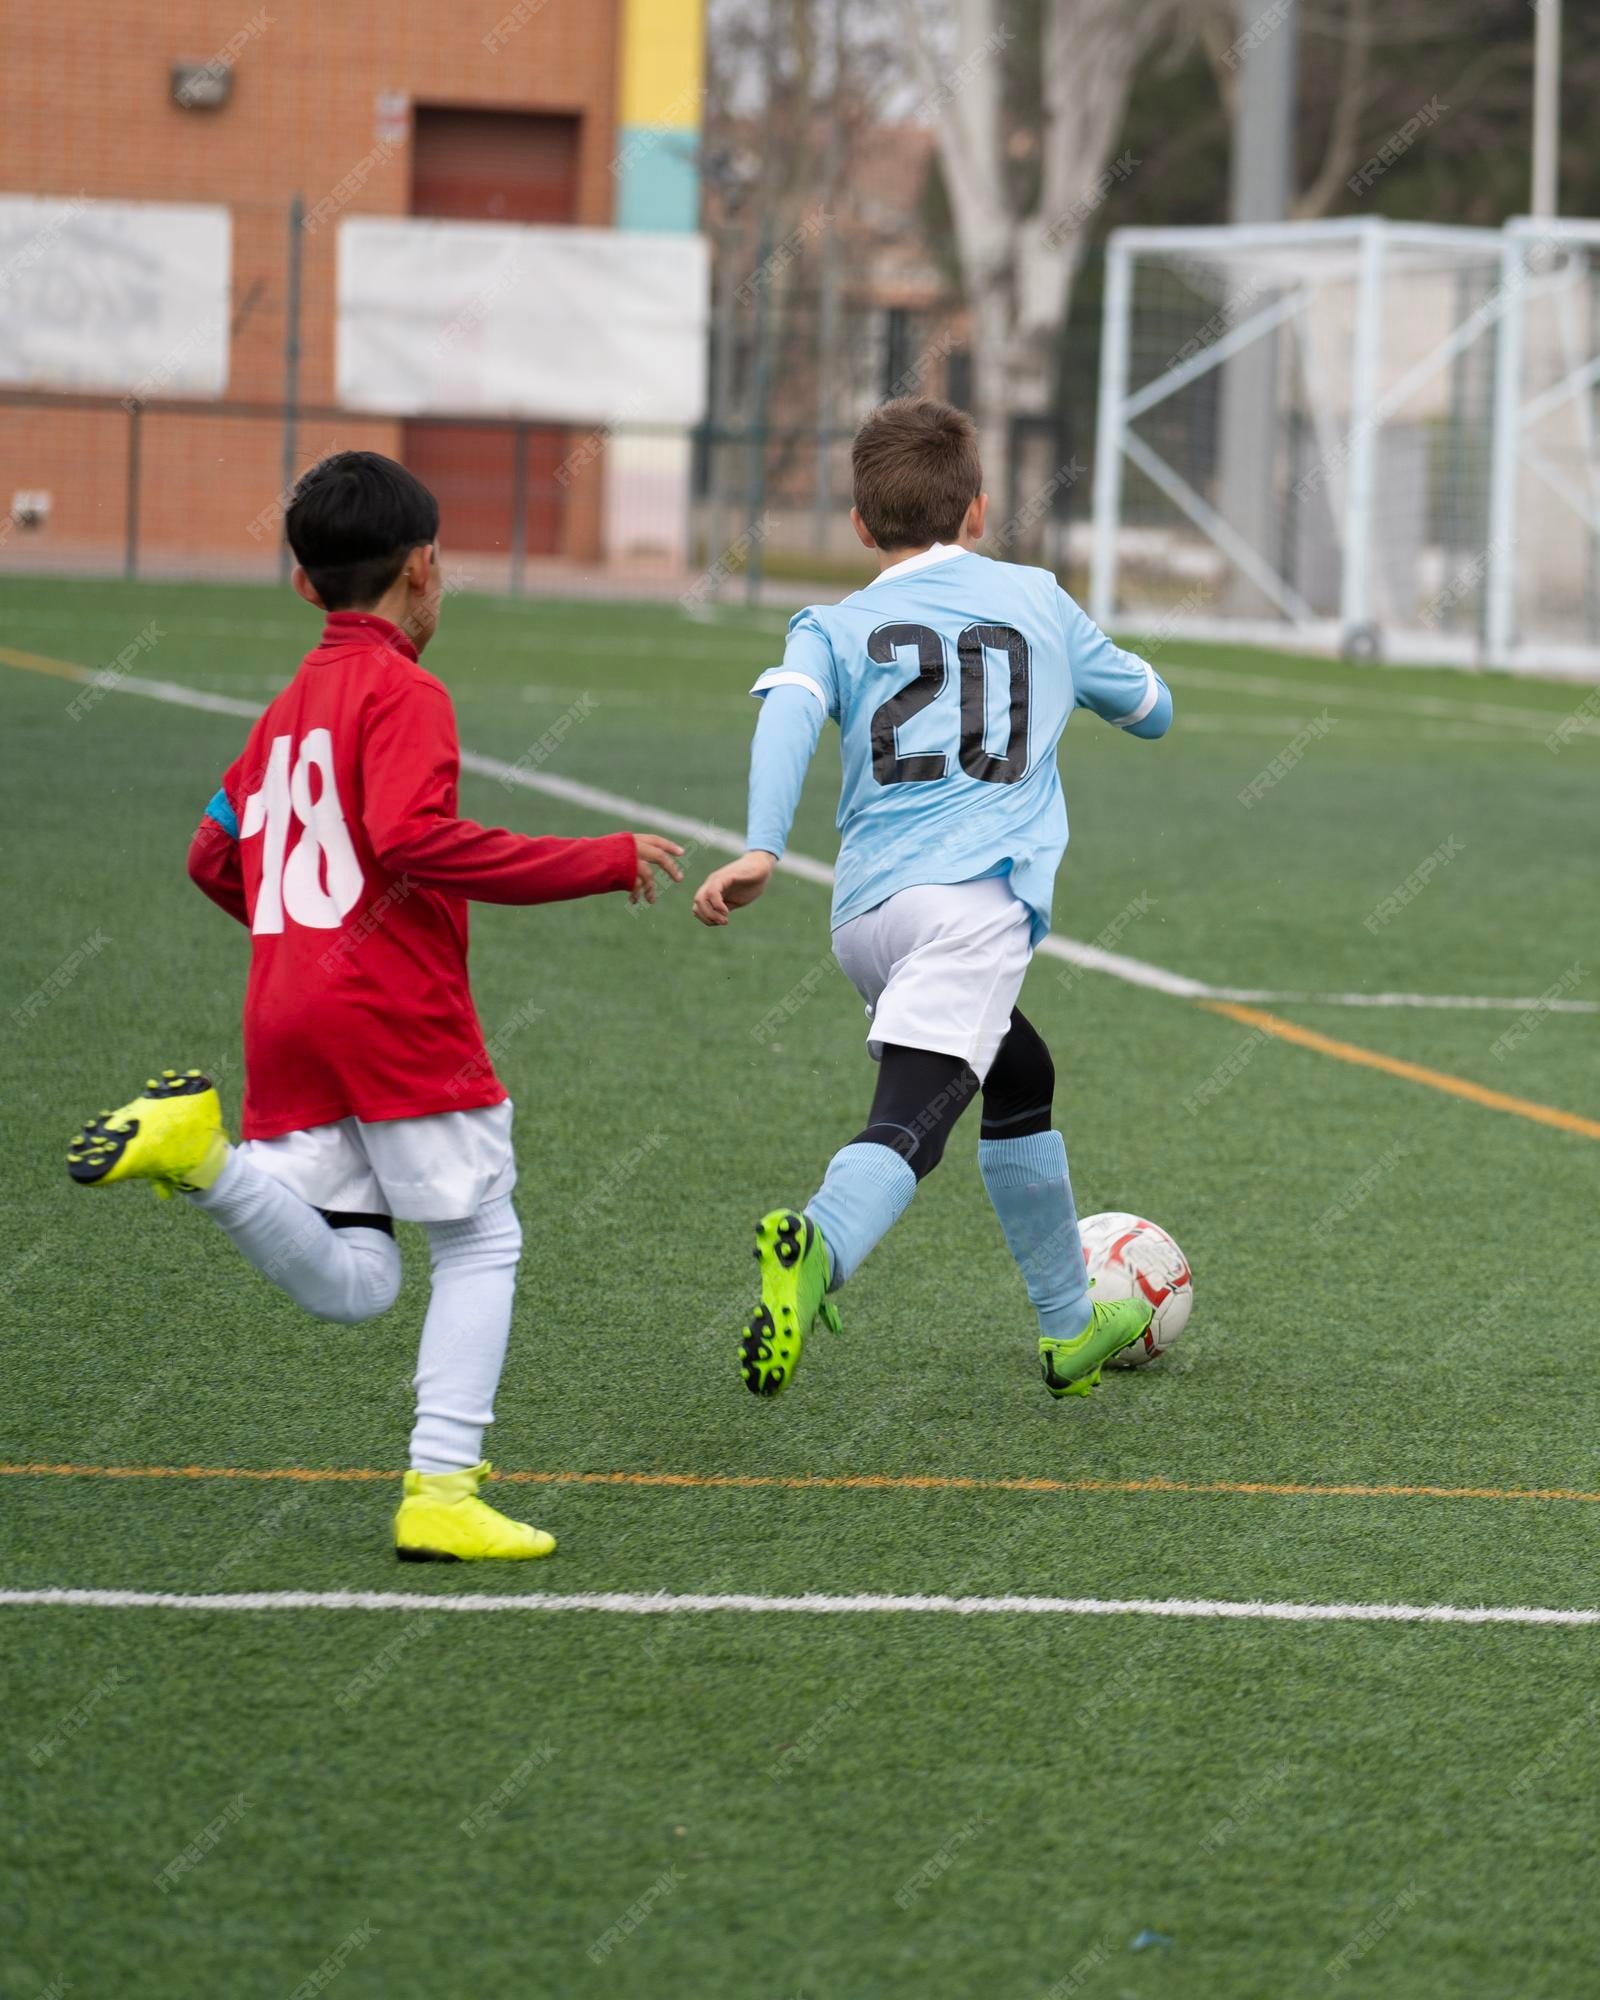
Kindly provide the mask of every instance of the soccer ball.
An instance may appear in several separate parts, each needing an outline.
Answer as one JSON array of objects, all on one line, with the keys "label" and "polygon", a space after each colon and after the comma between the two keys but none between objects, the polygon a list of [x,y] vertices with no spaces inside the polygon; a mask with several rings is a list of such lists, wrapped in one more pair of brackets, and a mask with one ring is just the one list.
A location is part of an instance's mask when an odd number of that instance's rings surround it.
[{"label": "soccer ball", "polygon": [[1084,1218],[1080,1230],[1086,1265],[1097,1299],[1110,1301],[1142,1296],[1153,1308],[1152,1322],[1142,1337],[1106,1365],[1128,1369],[1147,1365],[1169,1349],[1180,1337],[1189,1318],[1193,1300],[1193,1281],[1187,1258],[1170,1235],[1154,1223],[1130,1213],[1112,1211]]}]

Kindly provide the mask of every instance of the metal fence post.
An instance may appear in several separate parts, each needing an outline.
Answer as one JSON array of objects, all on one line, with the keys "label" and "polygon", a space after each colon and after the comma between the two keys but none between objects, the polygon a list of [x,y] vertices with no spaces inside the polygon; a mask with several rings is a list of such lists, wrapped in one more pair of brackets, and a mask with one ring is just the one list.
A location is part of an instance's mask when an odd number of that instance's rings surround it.
[{"label": "metal fence post", "polygon": [[1131,273],[1129,247],[1114,233],[1107,247],[1104,310],[1095,449],[1090,615],[1103,627],[1109,627],[1115,616],[1124,446],[1130,333]]},{"label": "metal fence post", "polygon": [[752,607],[758,602],[763,574],[763,544],[767,470],[767,433],[769,409],[769,266],[773,250],[773,224],[769,213],[763,216],[758,251],[753,392],[750,433],[751,462],[748,499],[749,520],[745,570],[745,602]]},{"label": "metal fence post", "polygon": [[142,431],[142,403],[136,397],[127,402],[128,428],[126,468],[124,577],[134,581],[138,574],[139,525]]},{"label": "metal fence post", "polygon": [[[290,201],[284,356],[285,378],[283,419],[282,488],[284,507],[295,480],[297,464],[297,414],[299,381],[302,266],[305,210],[304,197],[297,192]],[[286,538],[279,543],[279,581],[286,581],[289,573],[289,551]]]},{"label": "metal fence post", "polygon": [[509,592],[514,598],[523,594],[527,537],[528,426],[519,420],[514,430],[511,542],[509,572]]}]

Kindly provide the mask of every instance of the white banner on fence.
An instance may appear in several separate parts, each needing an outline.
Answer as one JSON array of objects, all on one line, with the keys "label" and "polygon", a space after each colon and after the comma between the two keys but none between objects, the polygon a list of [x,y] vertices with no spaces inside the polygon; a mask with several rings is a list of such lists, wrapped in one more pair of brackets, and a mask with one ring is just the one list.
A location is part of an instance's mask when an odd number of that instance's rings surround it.
[{"label": "white banner on fence", "polygon": [[33,388],[117,393],[141,397],[221,396],[228,382],[231,279],[231,219],[227,208],[0,195],[0,382]]},{"label": "white banner on fence", "polygon": [[402,415],[441,414],[518,417],[563,422],[693,425],[704,415],[709,281],[706,243],[700,236],[411,219],[349,218],[339,231],[337,375],[338,398],[345,407]]}]

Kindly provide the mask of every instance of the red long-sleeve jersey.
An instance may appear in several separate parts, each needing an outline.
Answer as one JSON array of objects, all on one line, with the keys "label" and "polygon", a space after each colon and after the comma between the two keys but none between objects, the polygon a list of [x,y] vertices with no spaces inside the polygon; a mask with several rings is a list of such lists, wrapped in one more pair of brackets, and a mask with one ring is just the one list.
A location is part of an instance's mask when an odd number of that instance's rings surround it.
[{"label": "red long-sleeve jersey", "polygon": [[415,648],[399,629],[366,613],[331,613],[322,640],[255,725],[193,838],[188,871],[201,890],[251,930],[252,952],[244,1012],[246,1075],[242,1128],[245,1138],[267,1138],[351,1116],[378,1121],[493,1105],[504,1100],[472,1001],[467,972],[467,899],[529,905],[632,887],[638,870],[634,839],[624,832],[595,839],[531,838],[457,817],[459,754],[452,703],[443,685],[419,665]]}]

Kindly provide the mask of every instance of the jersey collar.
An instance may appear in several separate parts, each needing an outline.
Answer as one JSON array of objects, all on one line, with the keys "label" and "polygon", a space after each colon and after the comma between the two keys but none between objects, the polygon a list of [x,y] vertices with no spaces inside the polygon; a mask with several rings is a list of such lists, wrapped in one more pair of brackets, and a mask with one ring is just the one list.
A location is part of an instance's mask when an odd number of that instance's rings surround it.
[{"label": "jersey collar", "polygon": [[930,547],[885,568],[864,588],[870,588],[879,583],[902,577],[968,553],[960,544],[936,543]]},{"label": "jersey collar", "polygon": [[413,662],[419,658],[415,643],[402,629],[385,619],[365,611],[336,611],[328,614],[322,641],[324,645],[356,643],[387,647]]}]

